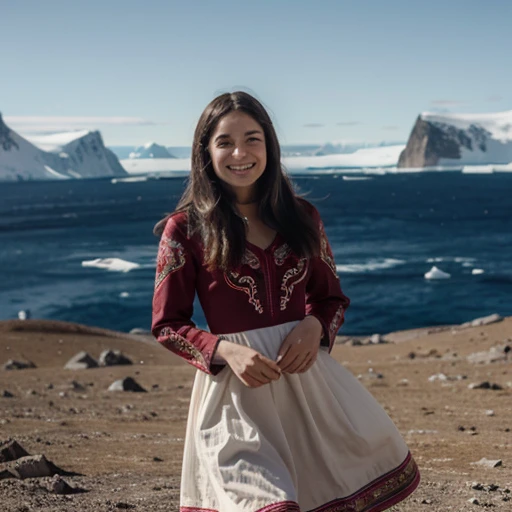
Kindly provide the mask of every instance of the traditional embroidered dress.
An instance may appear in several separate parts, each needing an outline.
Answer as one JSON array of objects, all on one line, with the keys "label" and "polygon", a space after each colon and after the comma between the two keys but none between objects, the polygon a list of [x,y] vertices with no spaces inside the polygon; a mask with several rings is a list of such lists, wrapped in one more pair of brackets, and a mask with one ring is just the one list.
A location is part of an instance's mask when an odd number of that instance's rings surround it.
[{"label": "traditional embroidered dress", "polygon": [[[196,237],[187,237],[187,219],[184,213],[174,214],[168,221],[159,246],[153,310],[153,332],[159,342],[198,368],[191,397],[183,459],[180,512],[375,512],[384,510],[408,496],[419,483],[418,469],[398,431],[382,408],[351,373],[336,362],[329,354],[349,303],[341,289],[332,255],[319,214],[314,207],[304,202],[320,226],[322,254],[312,259],[298,258],[279,234],[265,251],[247,241],[242,266],[227,272],[209,272],[203,264],[201,243]],[[274,360],[285,337],[307,315],[313,315],[322,323],[324,335],[317,360],[307,373],[283,374],[280,379],[258,388],[247,388],[228,367],[214,357],[219,336],[233,342],[249,346]],[[195,293],[197,293],[211,332],[198,329],[191,320]]]}]

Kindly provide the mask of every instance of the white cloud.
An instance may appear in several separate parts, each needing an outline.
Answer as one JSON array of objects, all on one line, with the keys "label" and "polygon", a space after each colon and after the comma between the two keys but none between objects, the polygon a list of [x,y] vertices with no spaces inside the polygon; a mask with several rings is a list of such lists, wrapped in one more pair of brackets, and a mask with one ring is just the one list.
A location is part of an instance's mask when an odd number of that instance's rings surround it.
[{"label": "white cloud", "polygon": [[109,117],[95,116],[5,116],[4,119],[7,125],[16,130],[25,133],[41,134],[80,130],[94,130],[106,126],[144,126],[164,124],[137,117],[131,117],[113,116]]}]

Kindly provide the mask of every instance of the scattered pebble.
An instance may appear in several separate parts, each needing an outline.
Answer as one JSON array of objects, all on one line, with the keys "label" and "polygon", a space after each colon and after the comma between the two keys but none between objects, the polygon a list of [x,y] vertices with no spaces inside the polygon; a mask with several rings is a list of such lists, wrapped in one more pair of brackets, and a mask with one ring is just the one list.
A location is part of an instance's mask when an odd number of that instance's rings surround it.
[{"label": "scattered pebble", "polygon": [[502,465],[502,461],[501,459],[495,460],[490,460],[484,457],[485,458],[483,458],[476,462],[470,463],[473,465],[478,465],[483,466],[489,468],[493,468],[498,467]]}]

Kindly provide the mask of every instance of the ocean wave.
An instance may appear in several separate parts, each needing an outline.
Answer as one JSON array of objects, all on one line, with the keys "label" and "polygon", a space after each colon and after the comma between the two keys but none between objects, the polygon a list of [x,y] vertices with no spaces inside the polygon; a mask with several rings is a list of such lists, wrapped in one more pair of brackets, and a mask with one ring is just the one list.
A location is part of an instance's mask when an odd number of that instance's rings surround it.
[{"label": "ocean wave", "polygon": [[377,270],[389,269],[406,263],[404,260],[390,258],[382,260],[370,260],[364,263],[351,264],[341,265],[336,265],[337,272],[342,273],[362,273],[371,272]]}]

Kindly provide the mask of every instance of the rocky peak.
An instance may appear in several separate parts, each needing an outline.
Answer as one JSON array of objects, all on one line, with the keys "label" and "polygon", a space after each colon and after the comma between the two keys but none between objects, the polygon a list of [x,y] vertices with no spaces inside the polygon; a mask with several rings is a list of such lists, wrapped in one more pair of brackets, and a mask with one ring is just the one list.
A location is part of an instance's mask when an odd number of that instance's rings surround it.
[{"label": "rocky peak", "polygon": [[19,150],[19,146],[10,134],[10,130],[5,124],[2,118],[2,114],[0,112],[0,149],[3,149],[5,151],[9,151],[13,148]]}]

